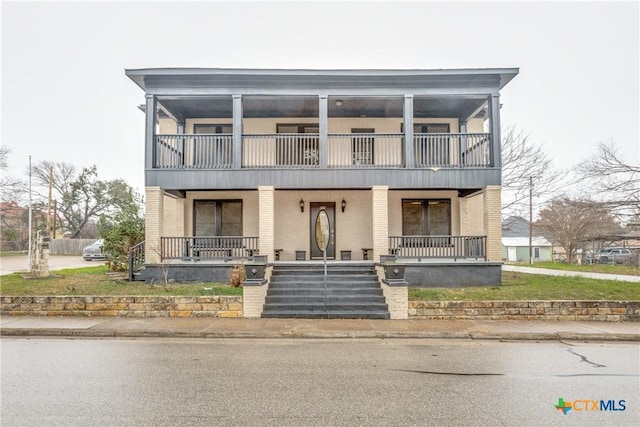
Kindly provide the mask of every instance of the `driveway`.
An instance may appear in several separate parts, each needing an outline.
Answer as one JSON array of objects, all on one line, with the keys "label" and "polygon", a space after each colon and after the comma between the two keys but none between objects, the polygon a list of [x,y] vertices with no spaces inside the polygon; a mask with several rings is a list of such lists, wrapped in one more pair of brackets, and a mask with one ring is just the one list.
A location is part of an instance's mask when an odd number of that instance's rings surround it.
[{"label": "driveway", "polygon": [[[81,256],[73,256],[53,255],[49,257],[49,270],[52,271],[61,269],[85,267],[92,266],[103,265],[105,261],[93,261],[89,262],[84,260]],[[27,272],[29,269],[29,265],[28,256],[24,255],[18,256],[8,256],[0,258],[0,275],[10,274],[16,272]]]}]

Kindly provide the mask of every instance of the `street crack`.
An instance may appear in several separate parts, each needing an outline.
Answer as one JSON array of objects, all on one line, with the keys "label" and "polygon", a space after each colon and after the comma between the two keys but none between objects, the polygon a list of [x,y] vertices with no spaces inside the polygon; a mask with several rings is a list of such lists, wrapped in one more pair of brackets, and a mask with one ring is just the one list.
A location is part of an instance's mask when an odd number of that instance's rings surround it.
[{"label": "street crack", "polygon": [[606,365],[599,364],[591,361],[585,356],[578,353],[573,350],[573,348],[568,348],[567,351],[581,358],[581,362],[585,362],[593,366],[598,368],[602,367],[606,367]]},{"label": "street crack", "polygon": [[401,372],[407,372],[425,374],[437,375],[460,376],[502,376],[505,374],[497,373],[472,373],[450,372],[441,372],[431,371],[409,370],[395,370]]}]

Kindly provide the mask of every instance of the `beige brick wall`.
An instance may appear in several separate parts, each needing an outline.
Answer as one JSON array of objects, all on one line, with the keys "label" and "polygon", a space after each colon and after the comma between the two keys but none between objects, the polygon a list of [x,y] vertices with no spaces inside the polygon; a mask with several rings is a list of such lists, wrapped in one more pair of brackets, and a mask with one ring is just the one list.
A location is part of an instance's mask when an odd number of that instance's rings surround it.
[{"label": "beige brick wall", "polygon": [[501,239],[502,235],[501,216],[501,186],[487,186],[484,190],[484,226],[487,237],[487,261],[501,261]]},{"label": "beige brick wall", "polygon": [[484,193],[478,193],[476,195],[459,199],[460,207],[460,235],[485,235],[484,226]]},{"label": "beige brick wall", "polygon": [[389,242],[388,243],[389,231],[389,202],[388,197],[389,195],[388,186],[374,186],[371,191],[372,195],[373,246],[373,258],[376,262],[380,260],[380,255],[384,255],[388,254]]},{"label": "beige brick wall", "polygon": [[[336,257],[340,258],[340,250],[352,250],[352,259],[362,259],[362,248],[372,248],[372,231],[371,192],[367,190],[323,191],[283,191],[275,192],[275,202],[277,214],[275,220],[275,248],[282,249],[281,260],[295,260],[295,250],[303,250],[307,252],[307,260],[310,255],[311,233],[310,225],[311,221],[310,203],[318,202],[329,203],[335,203],[336,208],[335,229]],[[299,203],[302,198],[305,204],[305,212],[300,212]],[[341,212],[341,202],[344,198],[347,204],[345,212]]]},{"label": "beige brick wall", "polygon": [[381,286],[387,303],[391,319],[408,319],[408,286],[389,286],[381,282]]},{"label": "beige brick wall", "polygon": [[243,316],[246,318],[258,318],[261,316],[266,298],[268,287],[267,285],[260,286],[243,286]]},{"label": "beige brick wall", "polygon": [[275,205],[274,188],[270,186],[263,186],[258,187],[259,203],[259,248],[260,254],[268,256],[268,262],[274,262],[275,236]]},{"label": "beige brick wall", "polygon": [[179,237],[185,235],[184,211],[185,207],[185,199],[174,196],[165,193],[163,203],[164,208],[163,231],[162,236],[171,237]]},{"label": "beige brick wall", "polygon": [[164,229],[163,221],[164,217],[164,201],[163,190],[159,187],[145,187],[145,262],[150,263],[156,263],[160,262],[160,258],[159,254],[160,248],[160,237],[162,236]]}]

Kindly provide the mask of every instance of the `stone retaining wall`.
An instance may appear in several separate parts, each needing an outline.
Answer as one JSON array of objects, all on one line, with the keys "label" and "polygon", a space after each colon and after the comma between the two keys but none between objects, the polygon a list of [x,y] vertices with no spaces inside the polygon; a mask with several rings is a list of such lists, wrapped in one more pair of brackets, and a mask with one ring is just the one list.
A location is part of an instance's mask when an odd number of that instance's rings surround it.
[{"label": "stone retaining wall", "polygon": [[418,319],[518,320],[564,320],[587,321],[640,321],[640,301],[568,301],[409,301],[409,318]]},{"label": "stone retaining wall", "polygon": [[[126,317],[243,317],[243,305],[241,296],[196,296],[192,297],[172,296],[129,296],[119,297],[97,296],[0,296],[1,315],[60,316],[103,316]],[[521,320],[565,320],[588,321],[640,321],[640,301],[408,301],[408,319]]]},{"label": "stone retaining wall", "polygon": [[126,296],[120,297],[98,296],[4,296],[0,298],[2,315],[59,316],[103,316],[126,317],[242,317],[242,296],[195,296],[191,297],[183,296]]}]

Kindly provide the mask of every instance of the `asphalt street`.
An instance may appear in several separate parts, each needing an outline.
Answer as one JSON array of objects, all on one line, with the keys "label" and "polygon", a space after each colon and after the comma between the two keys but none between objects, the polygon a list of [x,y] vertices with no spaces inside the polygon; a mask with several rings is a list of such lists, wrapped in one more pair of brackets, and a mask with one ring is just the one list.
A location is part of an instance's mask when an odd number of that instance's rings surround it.
[{"label": "asphalt street", "polygon": [[[463,426],[512,425],[640,426],[640,351],[637,343],[500,342],[494,341],[371,339],[356,340],[254,339],[161,339],[46,339],[2,338],[2,426],[45,425],[126,425],[130,426],[217,425],[313,426],[318,425],[448,425]],[[581,401],[605,401],[605,410],[591,410]],[[560,399],[576,406],[566,414],[556,408]]]},{"label": "asphalt street", "polygon": [[[53,271],[61,269],[87,267],[100,265],[104,264],[104,261],[85,261],[82,256],[62,255],[53,255],[49,257],[49,270]],[[24,255],[18,255],[14,256],[8,256],[0,257],[0,275],[10,274],[16,272],[26,272],[29,268],[28,256]]]}]

